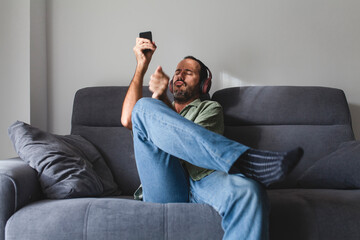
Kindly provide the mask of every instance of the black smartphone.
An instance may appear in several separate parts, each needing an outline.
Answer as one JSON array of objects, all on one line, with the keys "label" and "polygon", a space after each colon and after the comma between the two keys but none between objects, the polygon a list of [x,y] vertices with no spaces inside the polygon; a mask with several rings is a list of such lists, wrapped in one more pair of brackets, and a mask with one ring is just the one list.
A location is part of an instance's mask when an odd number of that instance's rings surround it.
[{"label": "black smartphone", "polygon": [[146,31],[148,32],[143,32],[139,33],[139,37],[142,38],[144,38],[150,40],[152,43],[152,32],[150,31]]},{"label": "black smartphone", "polygon": [[[150,40],[152,43],[152,32],[150,31],[146,31],[148,32],[143,32],[139,33],[139,37],[142,38],[144,38]],[[149,51],[150,51],[150,49],[146,49],[142,51],[144,52],[142,53],[145,53]]]}]

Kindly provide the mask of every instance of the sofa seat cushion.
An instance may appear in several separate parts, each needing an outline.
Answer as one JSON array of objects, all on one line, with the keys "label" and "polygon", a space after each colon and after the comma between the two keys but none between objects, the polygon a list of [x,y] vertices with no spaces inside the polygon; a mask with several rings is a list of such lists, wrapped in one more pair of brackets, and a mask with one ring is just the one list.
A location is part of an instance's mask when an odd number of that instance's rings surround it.
[{"label": "sofa seat cushion", "polygon": [[357,240],[360,235],[360,224],[359,220],[360,212],[360,190],[344,190],[322,189],[277,189],[268,191],[271,204],[270,223],[270,239],[288,239],[295,240],[312,239],[323,240],[336,239]]},{"label": "sofa seat cushion", "polygon": [[[21,209],[10,218],[6,226],[6,240],[19,239],[37,240],[54,239],[136,239],[221,239],[223,232],[221,228],[221,218],[215,210],[206,204],[179,203],[163,204],[148,203],[132,200],[128,197],[121,198],[90,198],[58,200],[44,200],[29,205]],[[295,240],[312,239],[322,240],[339,239],[356,240],[360,234],[360,223],[358,219],[360,212],[360,190],[303,189],[277,189],[268,191],[271,206],[270,221],[270,239],[282,240],[289,239]]]},{"label": "sofa seat cushion", "polygon": [[209,206],[204,204],[182,203],[161,204],[149,203],[122,198],[79,198],[77,199],[53,200],[44,200],[28,205],[17,212],[8,220],[6,228],[6,239],[49,240],[47,239],[58,240],[58,239],[69,240],[86,239],[91,240],[106,239],[110,240],[117,239],[137,240],[144,239],[221,239],[223,234],[221,226],[221,218],[217,212]]}]

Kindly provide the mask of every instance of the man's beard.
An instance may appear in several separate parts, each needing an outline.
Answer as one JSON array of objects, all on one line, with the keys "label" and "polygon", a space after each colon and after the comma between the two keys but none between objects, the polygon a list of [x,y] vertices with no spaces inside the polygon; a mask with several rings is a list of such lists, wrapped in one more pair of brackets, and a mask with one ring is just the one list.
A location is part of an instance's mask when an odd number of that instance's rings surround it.
[{"label": "man's beard", "polygon": [[185,88],[184,90],[175,88],[173,92],[174,97],[174,101],[181,104],[183,103],[187,103],[188,101],[193,100],[197,98],[199,93],[198,88],[199,90],[199,85],[197,85],[193,88]]}]

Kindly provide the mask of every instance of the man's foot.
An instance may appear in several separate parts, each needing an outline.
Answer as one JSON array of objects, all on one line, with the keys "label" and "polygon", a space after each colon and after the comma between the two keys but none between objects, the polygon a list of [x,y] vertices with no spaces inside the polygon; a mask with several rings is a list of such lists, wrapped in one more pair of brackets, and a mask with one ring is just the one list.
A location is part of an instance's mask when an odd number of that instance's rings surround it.
[{"label": "man's foot", "polygon": [[229,173],[233,174],[240,173],[261,183],[265,186],[268,186],[273,183],[283,180],[293,169],[297,164],[303,155],[304,152],[302,148],[297,148],[291,151],[287,152],[276,152],[259,150],[251,148],[242,154],[234,164],[230,170]]}]

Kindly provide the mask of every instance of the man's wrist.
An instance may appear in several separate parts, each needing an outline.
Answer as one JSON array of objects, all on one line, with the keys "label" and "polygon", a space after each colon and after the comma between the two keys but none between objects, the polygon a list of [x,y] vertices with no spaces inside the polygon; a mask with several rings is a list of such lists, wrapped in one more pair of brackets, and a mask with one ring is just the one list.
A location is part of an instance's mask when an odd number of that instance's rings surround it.
[{"label": "man's wrist", "polygon": [[136,67],[136,74],[140,74],[140,75],[144,76],[148,68],[148,65],[146,64],[138,63]]}]

